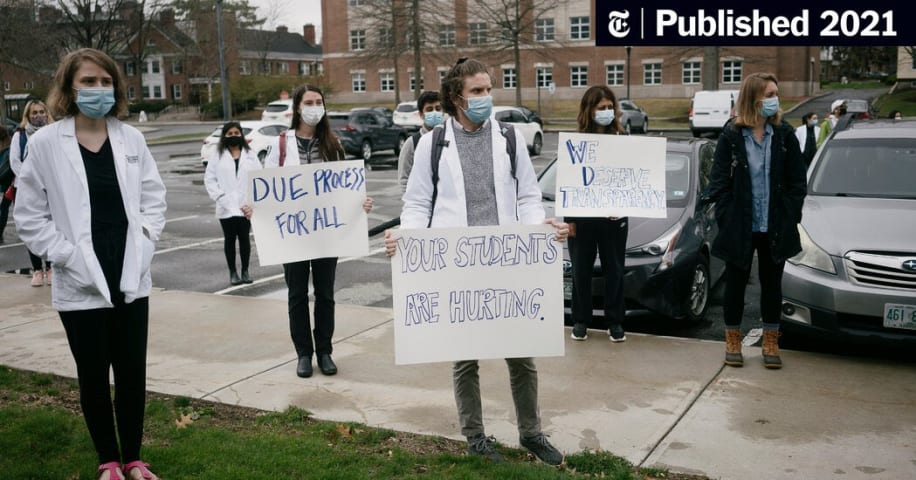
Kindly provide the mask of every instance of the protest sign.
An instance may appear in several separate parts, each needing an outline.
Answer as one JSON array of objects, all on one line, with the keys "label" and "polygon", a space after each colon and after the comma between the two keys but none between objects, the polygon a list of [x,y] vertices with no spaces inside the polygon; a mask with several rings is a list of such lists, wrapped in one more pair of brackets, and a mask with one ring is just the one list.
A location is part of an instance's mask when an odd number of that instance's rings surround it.
[{"label": "protest sign", "polygon": [[365,169],[363,161],[338,161],[264,169],[250,172],[248,186],[248,200],[253,209],[252,222],[260,265],[268,265],[328,257],[368,255],[368,220],[362,206],[366,197],[365,180]]},{"label": "protest sign", "polygon": [[508,226],[431,229],[406,229],[397,231],[397,253],[391,258],[396,365],[473,359],[560,356],[564,354],[562,263],[564,249],[555,239],[555,229],[550,225]]},{"label": "protest sign", "polygon": [[625,217],[666,218],[666,139],[657,137],[618,135],[584,134],[560,132],[558,142],[556,210],[558,216],[586,217]]}]

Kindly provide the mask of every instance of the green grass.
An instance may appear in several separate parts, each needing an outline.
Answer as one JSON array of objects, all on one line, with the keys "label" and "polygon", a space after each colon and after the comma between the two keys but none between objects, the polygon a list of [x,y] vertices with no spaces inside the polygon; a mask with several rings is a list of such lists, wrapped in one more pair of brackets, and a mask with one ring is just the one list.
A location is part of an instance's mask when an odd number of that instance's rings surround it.
[{"label": "green grass", "polygon": [[[267,412],[151,393],[148,397],[143,457],[163,479],[221,479],[268,480],[298,478],[341,480],[364,479],[530,479],[535,480],[597,478],[624,480],[706,478],[673,474],[657,469],[641,470],[607,452],[587,452],[570,455],[565,466],[556,468],[533,462],[530,457],[520,450],[498,447],[508,460],[505,464],[495,465],[478,458],[464,455],[465,444],[457,441],[370,427],[361,424],[315,421],[306,410],[291,407],[282,412]],[[0,365],[0,453],[0,470],[6,479],[94,479],[97,459],[79,410],[77,384],[72,379],[14,370]]]},{"label": "green grass", "polygon": [[866,89],[889,88],[889,85],[883,83],[879,80],[857,80],[853,81],[849,81],[846,85],[839,82],[825,82],[821,83],[821,88],[827,90],[850,89]]},{"label": "green grass", "polygon": [[916,89],[907,89],[891,94],[886,94],[882,95],[874,102],[874,106],[879,109],[878,117],[882,118],[886,118],[889,114],[895,110],[899,110],[904,118],[912,118],[916,117]]}]

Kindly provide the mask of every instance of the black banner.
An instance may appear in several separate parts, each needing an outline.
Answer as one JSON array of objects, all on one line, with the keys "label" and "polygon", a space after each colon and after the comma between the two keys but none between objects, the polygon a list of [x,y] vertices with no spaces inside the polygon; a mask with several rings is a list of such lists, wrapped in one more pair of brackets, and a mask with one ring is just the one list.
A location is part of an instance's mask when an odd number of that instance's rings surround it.
[{"label": "black banner", "polygon": [[836,0],[815,2],[770,1],[748,6],[737,5],[732,1],[681,2],[674,0],[646,0],[638,2],[623,2],[604,0],[595,0],[595,20],[596,46],[637,46],[704,45],[753,46],[809,45],[814,46],[916,46],[916,1],[869,1]]}]

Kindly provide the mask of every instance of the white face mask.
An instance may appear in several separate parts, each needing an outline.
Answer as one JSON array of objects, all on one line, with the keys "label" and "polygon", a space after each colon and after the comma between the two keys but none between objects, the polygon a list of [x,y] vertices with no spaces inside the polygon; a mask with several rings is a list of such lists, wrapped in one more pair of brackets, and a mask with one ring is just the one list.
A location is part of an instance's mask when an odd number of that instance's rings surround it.
[{"label": "white face mask", "polygon": [[308,125],[313,127],[319,123],[325,114],[324,106],[302,106],[300,110],[300,114],[303,122]]},{"label": "white face mask", "polygon": [[609,109],[607,110],[596,110],[594,119],[597,124],[602,126],[606,126],[610,125],[613,121],[615,117],[615,109]]}]

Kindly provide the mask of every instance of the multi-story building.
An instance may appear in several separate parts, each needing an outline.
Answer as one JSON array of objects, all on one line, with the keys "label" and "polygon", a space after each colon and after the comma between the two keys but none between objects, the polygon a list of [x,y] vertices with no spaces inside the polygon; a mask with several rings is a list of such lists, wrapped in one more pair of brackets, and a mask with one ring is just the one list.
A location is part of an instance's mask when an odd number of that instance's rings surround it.
[{"label": "multi-story building", "polygon": [[[416,63],[411,47],[409,25],[422,24],[427,34],[422,40],[421,88],[438,90],[442,76],[459,57],[472,56],[491,66],[496,102],[514,102],[516,85],[521,84],[523,101],[531,104],[538,95],[561,99],[578,99],[589,85],[608,84],[622,97],[687,97],[711,83],[722,89],[737,88],[742,78],[750,73],[762,71],[774,72],[780,80],[780,93],[788,97],[809,95],[817,91],[820,60],[819,47],[717,47],[709,48],[685,46],[655,47],[595,47],[595,13],[593,0],[557,1],[555,7],[528,20],[531,26],[522,45],[517,66],[511,50],[502,49],[502,22],[477,7],[476,0],[434,0],[435,9],[426,8],[422,12],[423,19],[392,27],[379,12],[378,2],[367,0],[322,0],[323,48],[326,79],[335,89],[334,101],[352,103],[361,102],[392,103],[397,89],[402,100],[414,98],[414,71]],[[407,46],[397,57],[378,55],[378,45],[393,43],[392,32],[401,32]],[[703,75],[713,73],[716,82],[704,82]],[[391,0],[397,8],[408,0]]]}]

